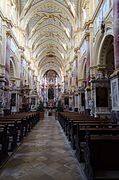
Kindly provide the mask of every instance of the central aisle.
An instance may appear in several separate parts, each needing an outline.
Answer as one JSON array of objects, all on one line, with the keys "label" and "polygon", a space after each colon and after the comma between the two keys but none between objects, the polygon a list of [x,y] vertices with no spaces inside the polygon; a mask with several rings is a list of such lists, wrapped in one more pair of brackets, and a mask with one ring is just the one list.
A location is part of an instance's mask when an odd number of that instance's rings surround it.
[{"label": "central aisle", "polygon": [[77,161],[74,156],[70,146],[68,143],[66,138],[58,122],[58,121],[55,120],[54,116],[48,116],[50,117],[45,117],[45,119],[40,121],[29,134],[24,140],[22,145],[21,145],[2,170],[1,174],[0,175],[0,180],[12,180],[16,179],[23,180],[85,180]]}]

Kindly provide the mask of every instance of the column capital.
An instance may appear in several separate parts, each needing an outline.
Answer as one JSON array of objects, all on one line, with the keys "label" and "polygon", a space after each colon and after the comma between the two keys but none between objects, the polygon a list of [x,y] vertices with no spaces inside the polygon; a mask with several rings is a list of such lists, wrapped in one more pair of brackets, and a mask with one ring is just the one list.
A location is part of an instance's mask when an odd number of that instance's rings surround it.
[{"label": "column capital", "polygon": [[11,30],[7,30],[6,32],[6,36],[11,39],[12,37],[12,35]]},{"label": "column capital", "polygon": [[24,47],[20,46],[19,45],[19,50],[20,50],[24,52],[25,51]]}]

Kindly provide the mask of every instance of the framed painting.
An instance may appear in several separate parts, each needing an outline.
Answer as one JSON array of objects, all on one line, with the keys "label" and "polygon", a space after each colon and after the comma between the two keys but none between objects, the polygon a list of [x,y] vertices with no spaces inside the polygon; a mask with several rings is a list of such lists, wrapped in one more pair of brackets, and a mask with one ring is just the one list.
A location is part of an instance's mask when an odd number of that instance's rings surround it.
[{"label": "framed painting", "polygon": [[108,88],[106,87],[96,87],[96,107],[108,107]]},{"label": "framed painting", "polygon": [[119,107],[119,93],[118,84],[119,86],[118,82],[118,78],[114,78],[116,79],[112,79],[111,82],[111,90],[112,104],[112,109],[118,109]]}]

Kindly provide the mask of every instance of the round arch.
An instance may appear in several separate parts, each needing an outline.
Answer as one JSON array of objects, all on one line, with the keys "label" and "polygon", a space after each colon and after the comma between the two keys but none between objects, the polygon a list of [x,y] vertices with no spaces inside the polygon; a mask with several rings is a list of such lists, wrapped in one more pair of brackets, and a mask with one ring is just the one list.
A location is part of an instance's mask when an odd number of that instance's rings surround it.
[{"label": "round arch", "polygon": [[48,32],[51,28],[53,32],[53,29],[55,33],[57,30],[57,33],[61,33],[59,34],[63,35],[64,38],[68,40],[69,40],[69,38],[66,33],[66,31],[65,31],[60,27],[53,24],[49,24],[49,25],[42,26],[30,37],[29,38],[30,43],[33,44],[33,43],[39,36],[39,34],[45,30],[45,32]]},{"label": "round arch", "polygon": [[12,78],[16,76],[16,67],[14,61],[14,59],[11,55],[10,60],[10,78]]}]

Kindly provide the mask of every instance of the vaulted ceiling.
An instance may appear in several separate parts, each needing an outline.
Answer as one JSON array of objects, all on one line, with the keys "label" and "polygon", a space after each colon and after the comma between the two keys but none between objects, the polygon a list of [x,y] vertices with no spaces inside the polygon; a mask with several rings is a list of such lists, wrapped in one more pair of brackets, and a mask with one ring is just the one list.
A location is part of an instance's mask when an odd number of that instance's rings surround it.
[{"label": "vaulted ceiling", "polygon": [[20,4],[21,10],[20,20],[22,29],[26,32],[25,35],[28,41],[28,47],[32,49],[34,59],[37,67],[42,70],[54,69],[58,71],[60,71],[63,69],[66,62],[66,58],[68,49],[70,49],[72,36],[77,27],[76,22],[78,16],[79,10],[79,0],[21,0]]}]

